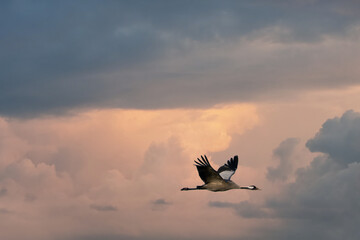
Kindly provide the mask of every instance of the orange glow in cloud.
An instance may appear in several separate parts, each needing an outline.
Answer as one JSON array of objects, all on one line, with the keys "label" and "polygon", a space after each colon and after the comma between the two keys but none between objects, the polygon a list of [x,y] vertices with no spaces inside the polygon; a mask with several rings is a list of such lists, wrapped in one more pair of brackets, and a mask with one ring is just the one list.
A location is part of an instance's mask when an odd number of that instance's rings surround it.
[{"label": "orange glow in cloud", "polygon": [[[50,235],[55,232],[62,233],[57,222],[68,222],[67,229],[74,234],[108,232],[115,234],[140,235],[144,233],[163,234],[163,224],[174,234],[182,234],[182,227],[175,223],[190,218],[180,210],[186,207],[189,213],[209,197],[206,193],[197,198],[192,206],[186,206],[187,197],[179,191],[182,184],[201,181],[191,163],[193,159],[201,154],[226,150],[234,136],[254,127],[259,123],[256,106],[248,104],[228,104],[206,109],[136,110],[112,109],[97,111],[93,110],[73,116],[63,117],[42,118],[27,120],[10,120],[0,119],[2,137],[0,170],[3,174],[3,188],[9,193],[3,200],[9,208],[5,211],[14,212],[10,224],[19,224],[25,226],[30,226],[26,220],[18,221],[22,214],[26,214],[29,219],[35,219],[36,224],[45,224]],[[68,221],[66,215],[60,215],[55,221],[47,221],[47,213],[53,211],[67,213],[74,220]],[[41,239],[50,237],[32,227],[32,235]],[[173,217],[169,221],[163,218],[161,209],[168,208]],[[155,200],[165,198],[167,205],[151,206]],[[207,209],[201,209],[195,214],[190,215],[196,219],[204,215]],[[196,233],[196,227],[188,225],[188,235]],[[86,225],[77,225],[75,221],[85,221]],[[170,205],[177,203],[179,207],[174,209]],[[105,223],[99,226],[99,221]]]}]

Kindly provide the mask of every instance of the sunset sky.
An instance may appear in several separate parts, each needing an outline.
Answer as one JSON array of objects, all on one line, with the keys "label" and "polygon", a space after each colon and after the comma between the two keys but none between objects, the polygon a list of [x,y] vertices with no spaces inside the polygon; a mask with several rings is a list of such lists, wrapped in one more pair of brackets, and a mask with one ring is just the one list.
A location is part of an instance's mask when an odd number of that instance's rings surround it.
[{"label": "sunset sky", "polygon": [[[360,1],[315,0],[189,1],[150,0],[111,1],[0,1],[0,239],[9,240],[35,239],[40,240],[236,240],[304,240],[357,240],[359,236],[360,208]],[[203,184],[192,162],[203,153],[207,155],[215,170],[235,155],[239,155],[239,166],[232,180],[240,185],[257,185],[262,191],[235,190],[224,192],[195,191],[181,192],[181,187],[192,187]]]}]

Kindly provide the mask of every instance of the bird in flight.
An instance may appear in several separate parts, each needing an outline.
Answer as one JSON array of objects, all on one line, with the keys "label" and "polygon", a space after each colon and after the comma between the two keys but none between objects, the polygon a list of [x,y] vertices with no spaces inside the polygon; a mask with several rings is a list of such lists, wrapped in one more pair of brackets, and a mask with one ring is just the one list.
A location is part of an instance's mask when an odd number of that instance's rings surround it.
[{"label": "bird in flight", "polygon": [[237,168],[238,164],[238,155],[235,156],[229,160],[222,166],[216,171],[210,164],[205,154],[204,156],[201,156],[201,159],[197,158],[198,161],[193,161],[197,164],[194,164],[197,168],[199,176],[205,184],[198,186],[194,188],[190,188],[186,187],[181,189],[181,191],[196,190],[203,190],[203,189],[215,192],[220,191],[225,191],[233,189],[261,190],[254,185],[246,186],[240,186],[230,180],[230,179],[235,172]]}]

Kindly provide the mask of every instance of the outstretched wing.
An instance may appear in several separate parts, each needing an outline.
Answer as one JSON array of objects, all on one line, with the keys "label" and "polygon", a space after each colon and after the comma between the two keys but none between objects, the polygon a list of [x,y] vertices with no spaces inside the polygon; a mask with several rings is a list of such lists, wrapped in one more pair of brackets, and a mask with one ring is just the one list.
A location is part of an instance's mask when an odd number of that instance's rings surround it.
[{"label": "outstretched wing", "polygon": [[222,166],[217,171],[220,176],[225,180],[230,180],[230,179],[235,172],[237,168],[238,164],[238,157],[237,155],[235,156],[229,160]]},{"label": "outstretched wing", "polygon": [[214,170],[211,166],[205,154],[203,158],[203,156],[201,156],[201,160],[198,158],[197,157],[198,161],[193,161],[197,164],[194,166],[196,166],[200,177],[204,182],[206,184],[213,181],[223,181],[223,179],[219,174],[219,173]]}]

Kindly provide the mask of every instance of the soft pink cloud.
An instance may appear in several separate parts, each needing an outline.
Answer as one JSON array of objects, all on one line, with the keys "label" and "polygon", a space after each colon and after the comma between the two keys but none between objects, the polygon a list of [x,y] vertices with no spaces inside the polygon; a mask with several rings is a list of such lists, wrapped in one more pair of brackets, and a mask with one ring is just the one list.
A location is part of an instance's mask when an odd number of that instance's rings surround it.
[{"label": "soft pink cloud", "polygon": [[[134,110],[112,110],[92,111],[73,116],[55,118],[43,118],[27,120],[10,120],[0,119],[1,135],[0,188],[5,189],[2,198],[5,207],[1,219],[6,215],[11,215],[8,225],[23,227],[24,233],[15,232],[11,228],[2,230],[2,236],[20,239],[29,234],[39,239],[47,239],[51,236],[64,237],[91,234],[114,234],[138,236],[183,235],[183,236],[202,235],[197,233],[197,227],[190,224],[190,219],[201,219],[207,212],[208,193],[199,195],[195,200],[179,191],[183,184],[195,184],[201,182],[192,164],[192,160],[200,154],[227,149],[234,134],[241,134],[257,125],[259,121],[255,106],[247,104],[235,104],[207,109],[185,109],[146,111]],[[169,205],[165,208],[154,208],[154,202],[160,198]],[[183,227],[187,227],[187,232],[183,233]],[[170,213],[171,221],[166,217]],[[197,225],[205,227],[202,222]],[[175,222],[185,223],[180,225]]]},{"label": "soft pink cloud", "polygon": [[[271,102],[257,105],[235,104],[205,109],[182,109],[146,111],[117,109],[85,112],[74,116],[31,119],[26,120],[0,119],[0,204],[1,238],[18,240],[30,235],[39,239],[76,239],[82,236],[132,236],[136,238],[207,238],[213,236],[225,238],[242,237],[246,238],[255,237],[261,238],[262,234],[277,228],[284,222],[279,219],[239,217],[229,209],[209,207],[209,202],[226,202],[240,211],[245,209],[236,203],[246,202],[262,207],[269,197],[277,196],[288,183],[294,181],[296,171],[289,172],[288,180],[272,182],[266,178],[268,167],[274,167],[278,163],[273,157],[273,151],[288,137],[296,137],[301,140],[293,151],[290,160],[294,170],[308,165],[314,156],[304,146],[306,140],[312,137],[324,120],[348,108],[355,108],[359,93],[358,87],[334,92],[315,92],[306,94],[300,99],[284,102]],[[234,154],[238,154],[240,160],[237,172],[232,179],[241,185],[254,184],[264,189],[256,193],[247,191],[231,191],[223,193],[215,193],[203,191],[187,193],[179,191],[181,187],[198,185],[202,183],[192,163],[195,158],[206,153],[215,169]],[[260,233],[256,231],[260,226],[264,231]],[[205,233],[198,229],[208,229]]]}]

